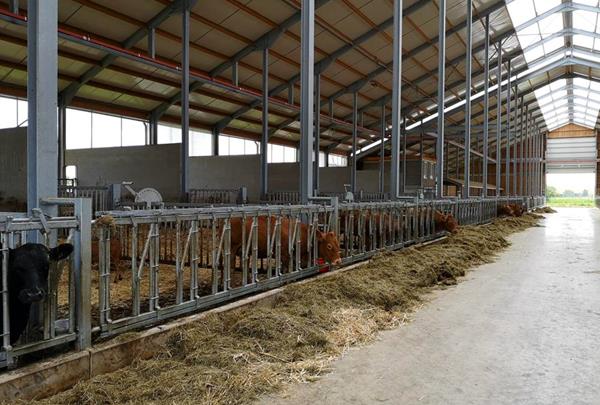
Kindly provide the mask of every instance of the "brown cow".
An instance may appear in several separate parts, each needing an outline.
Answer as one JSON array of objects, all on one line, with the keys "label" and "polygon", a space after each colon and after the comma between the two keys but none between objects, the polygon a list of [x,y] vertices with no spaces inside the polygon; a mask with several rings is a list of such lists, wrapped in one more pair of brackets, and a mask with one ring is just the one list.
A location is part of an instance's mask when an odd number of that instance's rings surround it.
[{"label": "brown cow", "polygon": [[509,206],[512,210],[513,212],[513,216],[517,217],[521,217],[524,214],[525,210],[524,206],[522,204],[518,204],[514,203],[516,204],[509,204]]},{"label": "brown cow", "polygon": [[[341,264],[340,250],[338,239],[334,232],[325,233],[317,230],[318,253],[318,257],[323,259],[328,263],[335,265]],[[289,262],[290,256],[287,248],[290,234],[293,230],[293,226],[288,218],[282,218],[281,223],[281,254],[282,266],[286,268]],[[242,220],[239,218],[232,218],[230,223],[231,225],[231,254],[240,256],[242,245]],[[267,235],[267,217],[258,217],[258,258],[268,258]],[[308,265],[308,251],[307,247],[308,229],[308,225],[301,223],[300,228],[301,250],[301,263],[304,268]],[[252,220],[246,220],[246,240],[248,240],[250,235],[252,224]],[[270,230],[270,234],[274,236],[276,218],[271,216]]]},{"label": "brown cow", "polygon": [[437,233],[444,231],[446,231],[454,234],[458,232],[458,224],[456,220],[451,213],[445,214],[437,209],[434,213],[434,217],[435,231]]},{"label": "brown cow", "polygon": [[510,205],[506,204],[501,204],[503,205],[499,205],[497,209],[497,214],[499,217],[508,216],[515,216],[513,210]]}]

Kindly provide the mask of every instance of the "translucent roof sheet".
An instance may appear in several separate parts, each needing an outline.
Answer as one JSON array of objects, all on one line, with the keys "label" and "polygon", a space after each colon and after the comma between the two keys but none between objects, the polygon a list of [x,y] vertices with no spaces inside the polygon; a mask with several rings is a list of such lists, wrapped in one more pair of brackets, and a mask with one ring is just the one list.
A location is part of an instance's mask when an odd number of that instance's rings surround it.
[{"label": "translucent roof sheet", "polygon": [[[600,32],[600,19],[597,12],[589,7],[599,7],[599,0],[575,0],[573,3],[576,9],[578,5],[589,6],[572,11],[572,27],[565,27],[561,0],[515,0],[507,4],[507,8],[528,66],[547,60],[548,54],[565,47],[565,35],[570,34],[573,27],[577,32],[573,37],[574,50],[566,49],[560,57],[572,56],[597,62],[600,58],[590,52],[600,51],[600,38],[595,38]],[[595,127],[600,103],[600,84],[584,78],[557,80],[535,91],[535,95],[547,126],[551,130],[571,122],[591,128]]]}]

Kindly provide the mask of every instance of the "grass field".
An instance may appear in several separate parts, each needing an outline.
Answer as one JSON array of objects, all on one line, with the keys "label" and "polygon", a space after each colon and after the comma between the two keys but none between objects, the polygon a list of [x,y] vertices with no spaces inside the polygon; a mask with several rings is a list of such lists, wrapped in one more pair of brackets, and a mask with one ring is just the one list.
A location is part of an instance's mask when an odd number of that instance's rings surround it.
[{"label": "grass field", "polygon": [[549,206],[560,207],[594,207],[595,203],[593,198],[573,197],[552,197],[547,199],[547,203]]}]

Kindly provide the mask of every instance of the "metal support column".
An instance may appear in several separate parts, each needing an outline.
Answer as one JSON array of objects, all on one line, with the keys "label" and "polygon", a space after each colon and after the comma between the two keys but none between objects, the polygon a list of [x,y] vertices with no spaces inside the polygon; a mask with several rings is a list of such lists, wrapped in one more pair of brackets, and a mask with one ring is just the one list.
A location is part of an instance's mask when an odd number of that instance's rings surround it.
[{"label": "metal support column", "polygon": [[155,115],[151,115],[148,122],[148,144],[150,145],[154,145],[158,144],[158,120]]},{"label": "metal support column", "polygon": [[392,72],[393,76],[392,91],[392,118],[391,141],[390,184],[390,197],[395,200],[400,194],[399,182],[400,170],[400,128],[402,120],[401,117],[401,95],[402,73],[402,23],[403,17],[402,0],[394,0],[393,35],[393,59]]},{"label": "metal support column", "polygon": [[524,145],[526,130],[527,125],[526,120],[528,113],[528,107],[523,104],[524,101],[522,97],[522,111],[523,109],[521,117],[521,129],[519,145],[519,195],[524,196],[524,181],[525,177],[524,160]]},{"label": "metal support column", "polygon": [[[444,175],[443,171],[444,141],[444,122],[445,114],[444,110],[445,88],[445,54],[446,32],[446,0],[439,0],[439,21],[438,36],[439,40],[438,47],[438,92],[437,96],[438,106],[437,134],[436,153],[436,194],[437,198],[443,198],[443,185]],[[468,150],[467,146],[464,150]]]},{"label": "metal support column", "polygon": [[155,33],[155,29],[156,28],[152,27],[148,29],[147,42],[147,48],[148,54],[153,60],[156,56],[156,43],[155,39],[156,37]]},{"label": "metal support column", "polygon": [[320,187],[319,180],[320,152],[320,85],[320,81],[321,75],[316,73],[314,82],[315,90],[315,101],[314,132],[314,157],[313,180],[313,188],[315,192],[315,195],[317,195]]},{"label": "metal support column", "polygon": [[232,65],[232,83],[236,86],[240,85],[239,84],[239,72],[238,61],[235,61]]},{"label": "metal support column", "polygon": [[268,154],[267,156],[269,133],[269,53],[269,49],[265,47],[262,53],[262,66],[263,70],[262,81],[262,130],[260,148],[260,195],[262,200],[266,202],[268,190]]},{"label": "metal support column", "polygon": [[407,161],[407,140],[406,125],[406,121],[402,119],[401,130],[402,152],[402,169],[400,178],[401,180],[401,184],[400,191],[402,195],[406,195],[406,183]]},{"label": "metal support column", "polygon": [[517,196],[518,194],[517,181],[518,175],[517,156],[518,152],[517,150],[518,142],[520,135],[520,110],[522,110],[523,106],[518,96],[518,83],[516,83],[515,88],[515,131],[514,135],[512,159],[513,172],[513,176],[512,180],[513,184],[512,190],[514,195]]},{"label": "metal support column", "polygon": [[357,145],[358,120],[358,116],[357,109],[358,111],[357,100],[357,92],[355,91],[352,96],[353,96],[352,111],[352,125],[353,123],[352,132],[352,155],[351,178],[351,189],[352,193],[356,194],[358,190],[356,188],[356,181],[357,159],[356,161],[358,143]]},{"label": "metal support column", "polygon": [[385,176],[385,143],[386,121],[386,111],[385,104],[382,104],[381,109],[381,127],[380,134],[381,132],[380,139],[381,143],[380,144],[380,153],[379,182],[379,192],[384,194],[385,190],[384,184]]},{"label": "metal support column", "polygon": [[471,164],[470,154],[471,144],[471,94],[472,90],[471,86],[472,64],[472,0],[467,0],[466,3],[467,8],[466,17],[467,26],[466,33],[466,55],[465,76],[466,80],[465,89],[465,115],[464,152],[465,156],[464,163],[464,188],[463,192],[464,198],[470,198]]},{"label": "metal support column", "polygon": [[190,10],[186,1],[182,10],[182,65],[181,88],[181,128],[182,134],[180,152],[180,189],[182,201],[187,201],[189,188],[189,121],[189,90],[190,78],[189,55],[189,28]]},{"label": "metal support column", "polygon": [[489,139],[489,64],[489,32],[490,28],[489,19],[489,13],[485,18],[485,44],[484,53],[485,57],[484,66],[484,111],[483,134],[483,181],[482,179],[483,187],[482,194],[484,198],[488,196],[488,169]]},{"label": "metal support column", "polygon": [[66,178],[66,165],[65,161],[66,147],[66,106],[60,103],[58,111],[58,163],[57,172],[58,178]]},{"label": "metal support column", "polygon": [[300,120],[301,130],[300,155],[300,199],[302,204],[307,204],[312,194],[313,189],[312,178],[312,163],[313,127],[314,95],[314,8],[314,0],[302,0],[301,11],[301,108]]},{"label": "metal support column", "polygon": [[530,125],[530,117],[528,108],[527,106],[526,125],[525,132],[524,155],[524,187],[525,188],[524,192],[526,196],[530,196],[529,179],[530,181],[529,164],[529,147]]},{"label": "metal support column", "polygon": [[502,43],[498,42],[497,73],[497,105],[496,128],[496,191],[495,195],[496,197],[500,196],[501,180],[501,152],[502,130],[502,100],[501,96],[502,90]]},{"label": "metal support column", "polygon": [[511,128],[511,86],[512,88],[511,77],[512,72],[511,65],[511,61],[509,58],[508,63],[508,72],[507,95],[507,115],[506,124],[507,122],[505,153],[505,196],[510,196],[510,150]]},{"label": "metal support column", "polygon": [[213,128],[211,131],[212,141],[211,139],[212,152],[212,156],[218,156],[219,154],[219,132],[218,128]]},{"label": "metal support column", "polygon": [[9,6],[10,12],[14,14],[18,14],[19,12],[19,0],[10,0],[9,2]]},{"label": "metal support column", "polygon": [[[58,52],[57,45],[58,4],[57,0],[29,0],[28,5],[27,44],[27,86],[28,108],[27,147],[27,170],[28,212],[39,206],[42,198],[56,197],[58,184],[57,177],[58,131],[57,114],[57,80],[58,76],[57,61]],[[46,209],[51,216],[57,213],[56,208]]]}]

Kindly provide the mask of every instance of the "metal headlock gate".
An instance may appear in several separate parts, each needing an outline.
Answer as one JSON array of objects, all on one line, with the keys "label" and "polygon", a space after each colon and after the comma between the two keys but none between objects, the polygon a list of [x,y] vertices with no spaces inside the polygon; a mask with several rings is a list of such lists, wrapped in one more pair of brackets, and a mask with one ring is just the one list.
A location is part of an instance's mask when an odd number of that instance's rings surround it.
[{"label": "metal headlock gate", "polygon": [[[0,366],[10,365],[17,356],[76,341],[75,349],[82,349],[90,345],[92,335],[106,337],[156,324],[172,318],[230,301],[239,297],[274,288],[321,271],[325,265],[319,258],[319,240],[330,231],[338,235],[342,265],[363,260],[383,250],[393,250],[439,237],[443,232],[436,232],[434,216],[436,210],[455,215],[461,225],[490,222],[496,216],[498,204],[519,203],[533,209],[544,204],[544,197],[485,199],[428,200],[337,204],[337,200],[320,197],[317,204],[295,205],[182,208],[101,212],[96,215],[110,215],[111,221],[91,221],[90,199],[54,199],[48,203],[74,206],[74,216],[47,218],[43,216],[18,218],[0,215],[0,239],[3,248],[1,288],[2,308]],[[61,275],[60,269],[54,269],[49,277],[48,298],[44,302],[38,327],[42,334],[26,336],[13,348],[10,344],[8,297],[8,247],[14,248],[30,239],[32,231],[43,233],[46,246],[55,246],[59,237],[73,242],[75,251],[64,267],[70,279],[66,285],[57,282]],[[127,264],[123,283],[129,292],[126,298],[115,296],[114,275],[120,270],[112,265],[115,240],[118,248],[117,257]],[[91,303],[93,279],[97,289],[97,302]],[[59,304],[57,298],[68,296],[67,303]],[[89,258],[95,245],[97,257]]]}]

